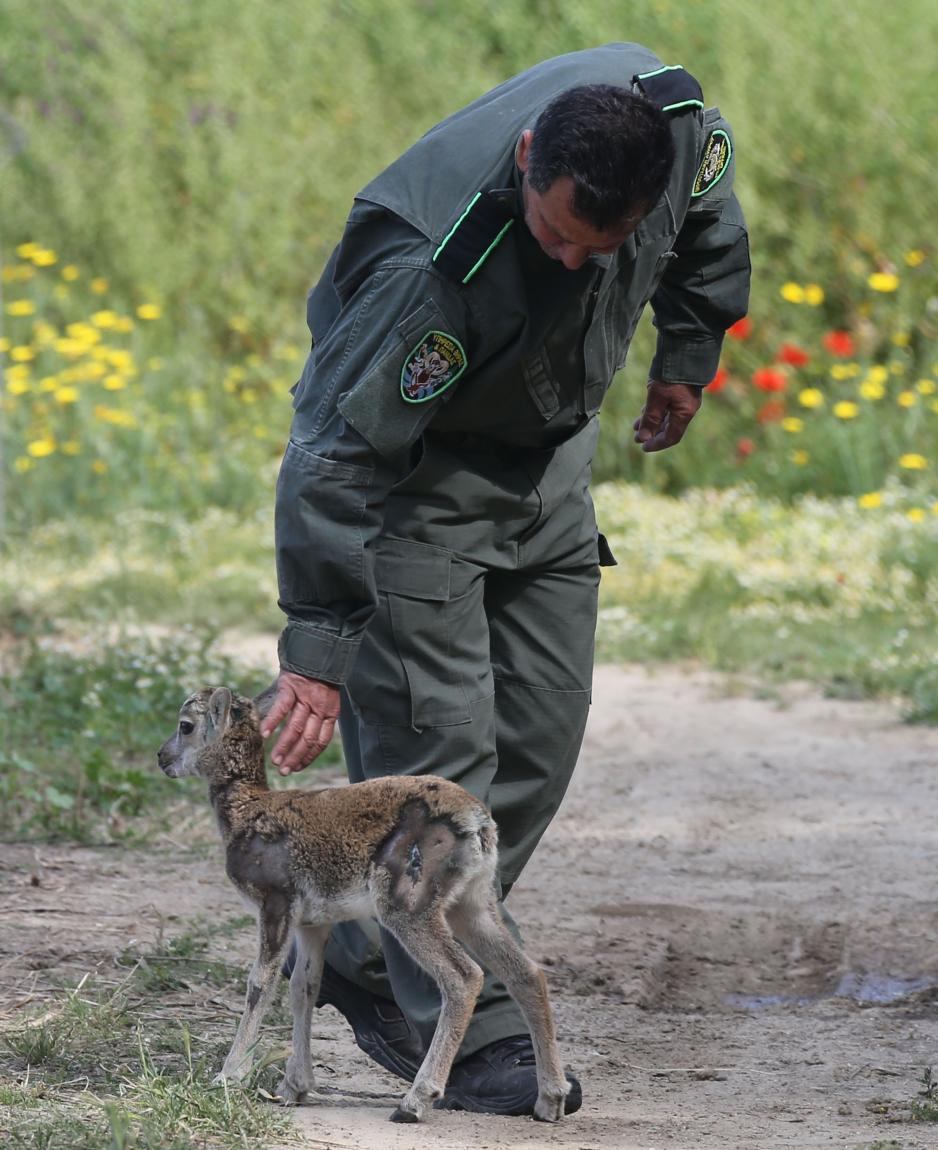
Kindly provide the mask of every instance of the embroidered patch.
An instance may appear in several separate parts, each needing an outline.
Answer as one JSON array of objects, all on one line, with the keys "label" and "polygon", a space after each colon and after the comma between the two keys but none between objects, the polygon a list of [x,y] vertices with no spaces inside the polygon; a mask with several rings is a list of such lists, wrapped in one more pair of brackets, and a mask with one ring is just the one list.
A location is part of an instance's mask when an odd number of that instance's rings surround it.
[{"label": "embroidered patch", "polygon": [[732,146],[728,134],[720,128],[712,132],[704,150],[704,154],[694,182],[692,197],[698,197],[706,193],[720,180],[727,170],[732,154]]},{"label": "embroidered patch", "polygon": [[425,402],[439,395],[455,382],[467,367],[467,359],[463,346],[452,336],[436,330],[427,333],[409,355],[401,374],[401,395],[406,402],[413,403]]}]

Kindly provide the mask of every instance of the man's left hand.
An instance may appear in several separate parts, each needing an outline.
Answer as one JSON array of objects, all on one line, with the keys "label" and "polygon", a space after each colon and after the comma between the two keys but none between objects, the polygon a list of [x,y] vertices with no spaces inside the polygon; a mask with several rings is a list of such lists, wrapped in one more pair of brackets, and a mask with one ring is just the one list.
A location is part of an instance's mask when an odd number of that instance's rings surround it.
[{"label": "man's left hand", "polygon": [[660,451],[676,444],[681,440],[689,424],[701,405],[701,388],[681,383],[669,383],[657,380],[649,380],[647,387],[647,398],[640,417],[633,424],[635,442],[641,444],[644,452]]}]

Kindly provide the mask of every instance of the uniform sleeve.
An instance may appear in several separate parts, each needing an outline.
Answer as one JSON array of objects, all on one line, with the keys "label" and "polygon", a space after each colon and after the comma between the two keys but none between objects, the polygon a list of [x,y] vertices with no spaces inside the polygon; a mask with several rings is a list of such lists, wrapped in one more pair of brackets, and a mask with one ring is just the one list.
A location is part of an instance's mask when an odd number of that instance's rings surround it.
[{"label": "uniform sleeve", "polygon": [[467,365],[467,328],[461,297],[425,271],[412,266],[376,270],[341,304],[325,335],[315,344],[295,393],[294,418],[277,485],[275,523],[279,603],[288,620],[279,642],[282,668],[338,685],[345,682],[376,604],[372,545],[381,528],[388,490],[411,468],[412,447]]},{"label": "uniform sleeve", "polygon": [[710,382],[717,370],[725,330],[747,313],[750,275],[748,236],[743,213],[733,191],[735,160],[730,127],[715,108],[705,114],[702,152],[699,157],[687,215],[673,250],[676,258],[672,259],[651,301],[658,335],[657,348],[651,370],[651,378],[702,386]]}]

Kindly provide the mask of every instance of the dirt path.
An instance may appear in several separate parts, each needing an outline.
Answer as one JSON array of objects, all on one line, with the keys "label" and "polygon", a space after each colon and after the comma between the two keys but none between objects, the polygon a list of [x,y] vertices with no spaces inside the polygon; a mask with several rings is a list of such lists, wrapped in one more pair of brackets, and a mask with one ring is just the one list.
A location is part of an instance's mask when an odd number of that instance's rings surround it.
[{"label": "dirt path", "polygon": [[[831,701],[806,691],[786,690],[783,700],[727,695],[719,679],[703,674],[606,667],[599,670],[586,746],[568,799],[511,900],[531,952],[549,971],[565,1059],[582,1079],[584,1109],[554,1129],[520,1120],[442,1113],[424,1128],[394,1127],[386,1119],[401,1086],[360,1055],[341,1019],[329,1008],[318,1013],[314,1055],[321,1084],[345,1094],[297,1111],[296,1122],[313,1145],[355,1150],[461,1150],[468,1145],[497,1150],[673,1150],[891,1146],[938,1147],[938,1125],[905,1122],[924,1066],[938,1065],[938,832],[938,731],[902,726],[891,706]],[[161,859],[159,883],[153,883],[145,854],[0,846],[6,890],[0,977],[10,974],[9,958],[28,949],[33,961],[73,962],[85,924],[96,926],[95,951],[119,950],[157,914],[240,914],[215,857],[183,866]],[[45,867],[46,887],[28,891],[21,880],[24,867]],[[252,942],[247,928],[234,949],[247,956]]]}]

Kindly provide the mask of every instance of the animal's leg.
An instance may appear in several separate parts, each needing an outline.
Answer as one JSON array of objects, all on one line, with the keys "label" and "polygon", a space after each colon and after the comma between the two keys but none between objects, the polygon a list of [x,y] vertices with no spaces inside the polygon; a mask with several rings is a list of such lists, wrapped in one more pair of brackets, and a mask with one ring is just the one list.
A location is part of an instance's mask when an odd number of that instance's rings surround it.
[{"label": "animal's leg", "polygon": [[251,1069],[258,1030],[278,986],[282,961],[290,935],[292,908],[285,897],[278,893],[267,898],[259,908],[258,919],[259,936],[258,955],[248,977],[244,1011],[232,1047],[217,1078],[233,1082],[241,1082]]},{"label": "animal's leg", "polygon": [[477,888],[463,896],[457,905],[449,910],[448,919],[456,938],[465,945],[475,958],[503,982],[523,1013],[532,1037],[537,1067],[538,1095],[534,1112],[535,1118],[546,1121],[557,1121],[564,1115],[564,1099],[570,1088],[563,1071],[544,972],[525,953],[503,924],[494,894],[487,888],[483,891]]},{"label": "animal's leg", "polygon": [[452,1064],[464,1036],[483,981],[483,972],[455,939],[440,909],[435,907],[418,916],[379,913],[380,920],[398,939],[411,955],[437,981],[442,999],[440,1015],[429,1049],[411,1087],[392,1116],[393,1121],[416,1122],[425,1117],[433,1102],[442,1097]]},{"label": "animal's leg", "polygon": [[293,1049],[286,1065],[284,1076],[277,1089],[277,1094],[285,1104],[301,1103],[315,1088],[314,1074],[310,1050],[312,1013],[317,999],[323,968],[325,947],[330,933],[330,924],[313,926],[299,923],[295,930],[297,945],[297,955],[290,981],[290,999],[293,1024]]}]

